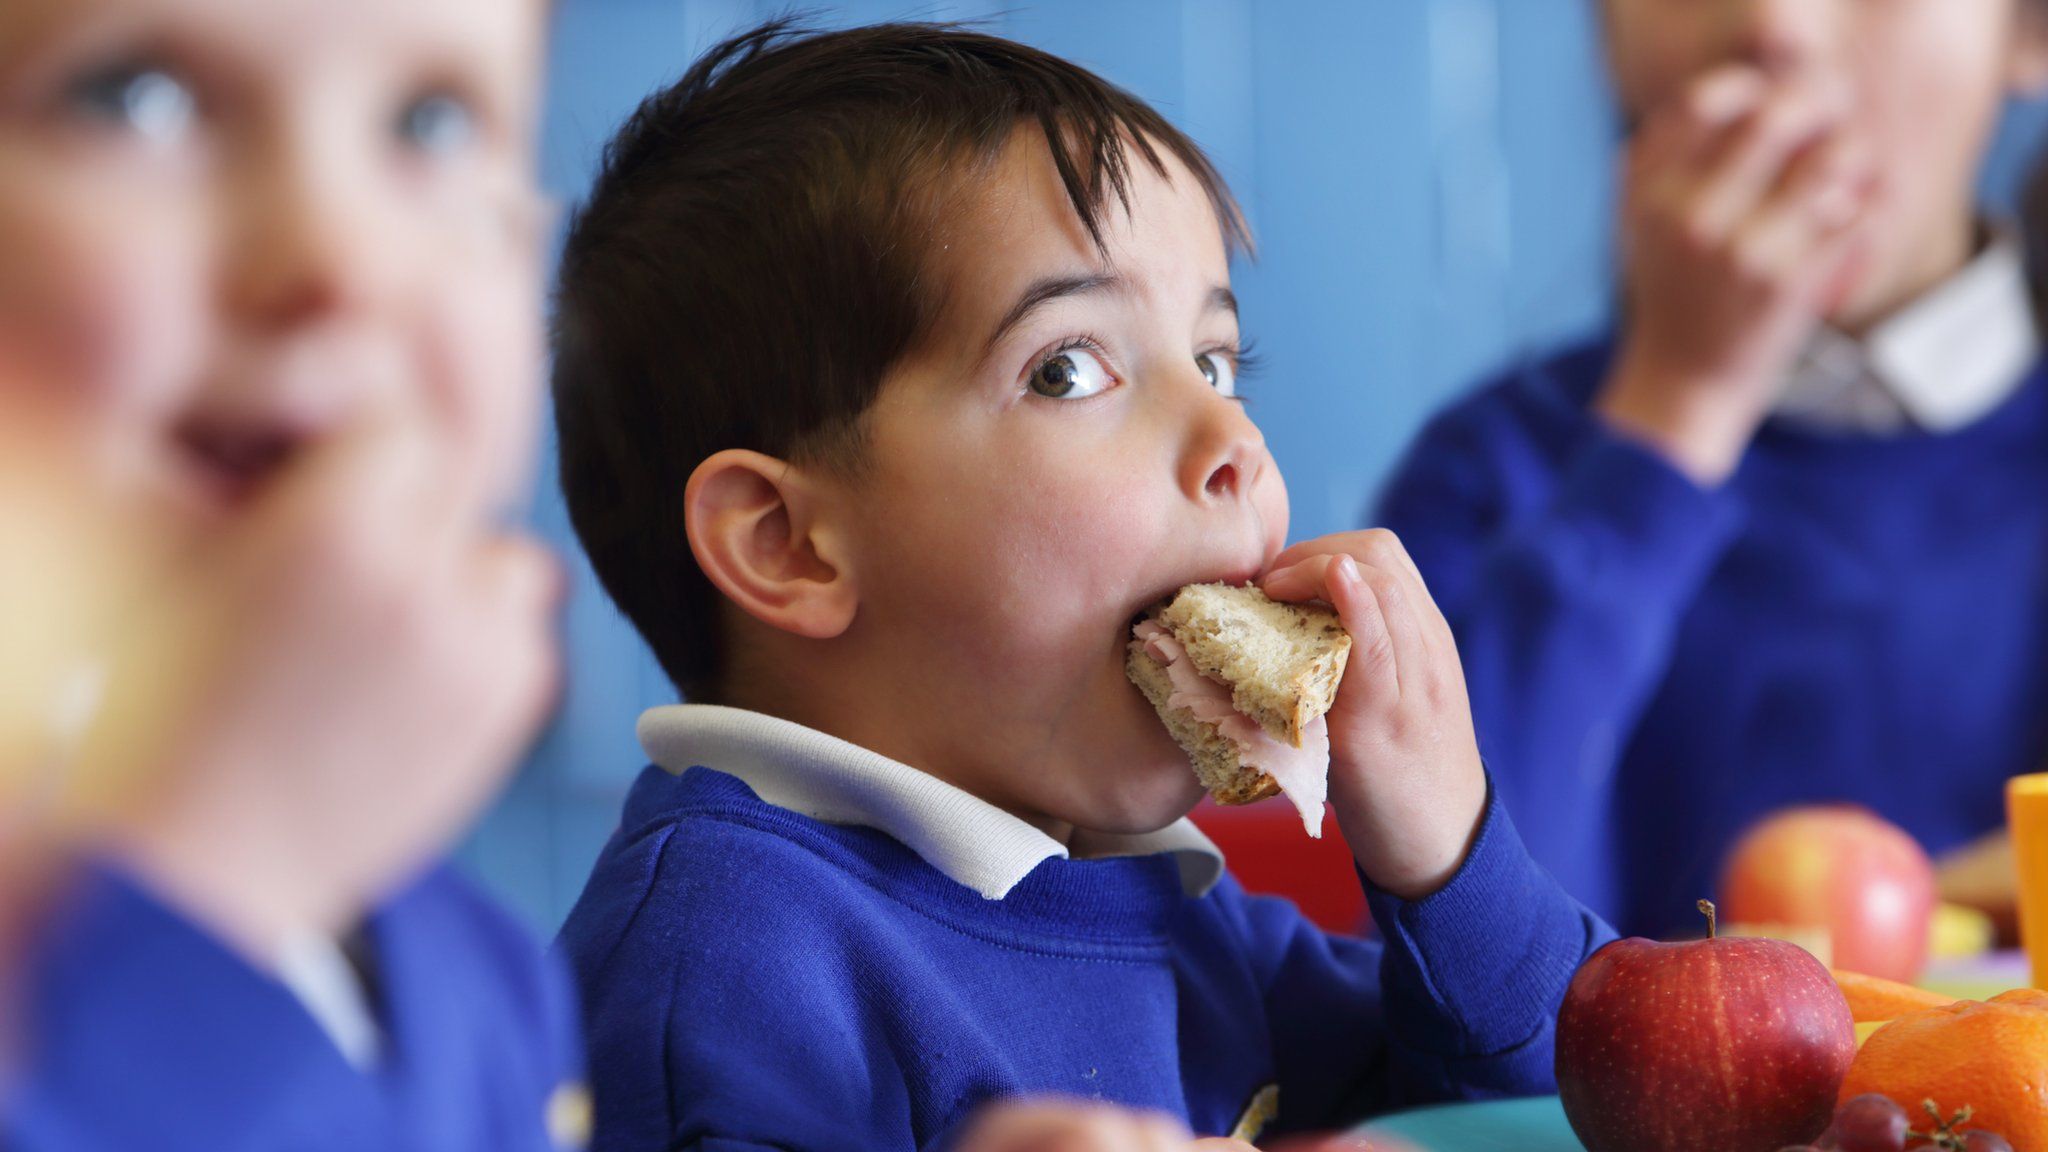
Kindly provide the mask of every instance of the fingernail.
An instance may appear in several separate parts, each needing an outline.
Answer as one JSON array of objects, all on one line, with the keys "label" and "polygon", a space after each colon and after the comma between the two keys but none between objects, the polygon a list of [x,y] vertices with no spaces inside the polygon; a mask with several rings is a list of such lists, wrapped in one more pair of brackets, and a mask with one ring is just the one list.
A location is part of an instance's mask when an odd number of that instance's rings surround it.
[{"label": "fingernail", "polygon": [[1339,581],[1355,587],[1361,578],[1357,563],[1353,557],[1346,555],[1339,558],[1336,567]]}]

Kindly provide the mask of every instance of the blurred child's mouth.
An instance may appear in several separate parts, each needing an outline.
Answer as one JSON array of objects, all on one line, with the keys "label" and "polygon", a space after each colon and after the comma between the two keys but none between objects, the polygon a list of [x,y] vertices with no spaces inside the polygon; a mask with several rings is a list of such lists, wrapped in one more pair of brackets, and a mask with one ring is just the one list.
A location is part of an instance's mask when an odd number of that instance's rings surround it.
[{"label": "blurred child's mouth", "polygon": [[194,466],[209,494],[228,504],[237,505],[249,499],[281,470],[303,444],[303,437],[281,427],[266,428],[196,419],[181,424],[175,431],[176,444]]}]

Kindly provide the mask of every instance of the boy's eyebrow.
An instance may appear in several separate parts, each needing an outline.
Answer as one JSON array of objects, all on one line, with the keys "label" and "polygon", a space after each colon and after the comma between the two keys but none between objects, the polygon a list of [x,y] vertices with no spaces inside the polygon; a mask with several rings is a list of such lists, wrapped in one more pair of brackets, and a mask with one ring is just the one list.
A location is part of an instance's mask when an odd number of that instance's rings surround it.
[{"label": "boy's eyebrow", "polygon": [[1226,311],[1234,317],[1239,317],[1239,303],[1232,290],[1227,287],[1219,286],[1211,290],[1208,302],[1208,309],[1212,311]]},{"label": "boy's eyebrow", "polygon": [[1123,286],[1123,279],[1113,272],[1100,272],[1076,276],[1060,276],[1044,278],[1032,283],[1020,296],[994,328],[984,347],[984,356],[993,351],[1006,335],[1039,307],[1054,300],[1070,296],[1117,290]]}]

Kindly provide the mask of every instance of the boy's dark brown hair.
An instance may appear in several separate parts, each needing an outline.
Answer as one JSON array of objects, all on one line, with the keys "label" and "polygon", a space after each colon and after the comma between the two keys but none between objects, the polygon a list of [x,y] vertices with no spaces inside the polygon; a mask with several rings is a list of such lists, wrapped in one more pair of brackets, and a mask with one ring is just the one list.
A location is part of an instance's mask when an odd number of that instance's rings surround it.
[{"label": "boy's dark brown hair", "polygon": [[685,536],[683,493],[693,469],[716,451],[740,447],[807,464],[857,470],[862,456],[861,422],[888,370],[925,338],[943,306],[927,257],[944,200],[986,174],[1020,126],[1041,131],[1073,208],[1097,242],[1109,197],[1126,206],[1132,155],[1165,175],[1161,150],[1179,159],[1204,186],[1234,250],[1250,244],[1230,191],[1198,147],[1139,99],[1068,62],[1021,44],[950,25],[902,23],[816,33],[782,20],[767,24],[715,46],[678,82],[646,99],[610,143],[590,196],[573,220],[561,264],[554,330],[554,397],[561,479],[571,519],[601,581],[686,697],[715,700],[722,659],[718,594],[698,568]]}]

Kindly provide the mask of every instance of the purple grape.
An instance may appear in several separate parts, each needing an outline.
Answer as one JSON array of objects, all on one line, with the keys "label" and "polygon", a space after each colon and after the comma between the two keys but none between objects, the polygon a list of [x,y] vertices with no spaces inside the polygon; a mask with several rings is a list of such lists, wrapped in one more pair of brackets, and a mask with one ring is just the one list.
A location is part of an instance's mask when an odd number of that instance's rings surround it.
[{"label": "purple grape", "polygon": [[1987,1130],[1979,1129],[1969,1129],[1962,1133],[1964,1152],[2013,1152],[2013,1147],[2003,1136]]},{"label": "purple grape", "polygon": [[1903,1152],[1910,1123],[1905,1111],[1886,1096],[1865,1093],[1842,1105],[1825,1140],[1829,1141],[1842,1152]]}]

